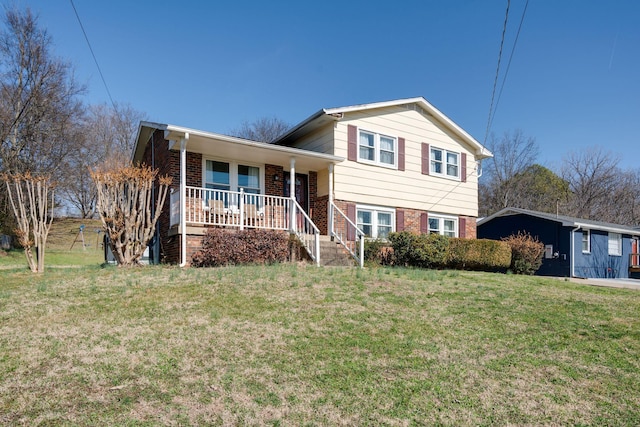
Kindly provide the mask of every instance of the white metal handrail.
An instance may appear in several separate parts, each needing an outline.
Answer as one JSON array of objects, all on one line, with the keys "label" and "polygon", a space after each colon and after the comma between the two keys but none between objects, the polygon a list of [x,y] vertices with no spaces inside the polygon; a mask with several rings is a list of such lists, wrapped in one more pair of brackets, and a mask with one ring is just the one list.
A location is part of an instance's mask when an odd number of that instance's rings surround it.
[{"label": "white metal handrail", "polygon": [[332,202],[330,204],[330,235],[347,250],[356,261],[361,268],[364,264],[364,245],[365,233],[357,227],[357,225],[351,220]]},{"label": "white metal handrail", "polygon": [[295,199],[292,199],[294,203],[294,214],[295,220],[292,229],[307,251],[310,257],[315,261],[316,265],[320,265],[320,231],[304,210]]}]

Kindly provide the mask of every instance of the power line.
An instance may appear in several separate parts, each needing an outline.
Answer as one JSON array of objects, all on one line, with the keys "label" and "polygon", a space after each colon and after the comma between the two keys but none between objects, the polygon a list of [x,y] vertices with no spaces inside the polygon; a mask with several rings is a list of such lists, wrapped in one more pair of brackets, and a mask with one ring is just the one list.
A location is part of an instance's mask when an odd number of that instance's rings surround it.
[{"label": "power line", "polygon": [[525,5],[515,39],[510,55],[509,59],[503,79],[502,83],[496,102],[493,114],[490,121],[489,128],[490,129],[496,112],[498,108],[499,103],[507,78],[516,47],[523,24],[529,1],[527,0]]},{"label": "power line", "polygon": [[510,0],[507,0],[507,4],[503,29],[499,52],[496,72],[496,76],[495,76],[492,94],[489,112],[487,123],[487,127],[484,140],[485,144],[489,133],[490,125],[492,119],[494,99],[498,81],[502,54],[504,43],[508,20],[510,4]]},{"label": "power line", "polygon": [[70,0],[71,5],[74,11],[88,46],[97,68],[100,76],[105,88],[114,110],[117,110],[116,105],[112,97],[109,89],[101,69],[98,62],[91,45],[86,32],[73,1],[74,0]]}]

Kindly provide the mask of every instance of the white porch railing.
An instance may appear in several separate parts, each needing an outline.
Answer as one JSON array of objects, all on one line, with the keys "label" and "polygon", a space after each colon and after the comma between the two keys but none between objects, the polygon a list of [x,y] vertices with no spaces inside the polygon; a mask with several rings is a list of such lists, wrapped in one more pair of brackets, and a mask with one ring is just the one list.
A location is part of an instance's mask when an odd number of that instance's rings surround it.
[{"label": "white porch railing", "polygon": [[293,217],[296,218],[294,226],[292,229],[298,238],[303,244],[312,259],[315,261],[316,265],[319,265],[320,261],[320,234],[319,230],[295,199],[292,199],[294,208]]},{"label": "white porch railing", "polygon": [[[185,220],[188,225],[219,226],[242,229],[248,228],[257,228],[288,231],[296,234],[313,260],[319,264],[319,230],[296,201],[288,197],[272,196],[260,194],[247,193],[242,190],[238,192],[186,186]],[[180,221],[180,195],[177,190],[170,195],[170,226],[178,225]]]},{"label": "white porch railing", "polygon": [[362,268],[364,264],[364,243],[365,233],[361,230],[332,202],[330,202],[330,216],[329,220],[330,228],[330,235],[339,243],[346,248],[353,258],[357,261],[359,266]]}]

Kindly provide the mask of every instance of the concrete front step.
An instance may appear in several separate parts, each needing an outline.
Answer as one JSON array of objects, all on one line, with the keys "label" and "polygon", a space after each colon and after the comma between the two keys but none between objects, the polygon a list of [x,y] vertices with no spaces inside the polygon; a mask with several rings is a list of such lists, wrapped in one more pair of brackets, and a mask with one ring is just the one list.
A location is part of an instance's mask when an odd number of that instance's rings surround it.
[{"label": "concrete front step", "polygon": [[320,263],[324,266],[355,266],[355,261],[342,245],[331,240],[329,236],[320,236]]}]

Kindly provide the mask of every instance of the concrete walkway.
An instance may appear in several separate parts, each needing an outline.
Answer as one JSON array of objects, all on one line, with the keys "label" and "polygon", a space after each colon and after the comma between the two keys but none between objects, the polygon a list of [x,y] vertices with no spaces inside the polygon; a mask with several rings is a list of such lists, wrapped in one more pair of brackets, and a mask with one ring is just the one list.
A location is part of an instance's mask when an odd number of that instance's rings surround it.
[{"label": "concrete walkway", "polygon": [[640,290],[640,280],[634,279],[610,279],[590,278],[586,279],[578,278],[571,278],[570,281],[574,283],[584,284],[594,286],[633,289]]}]

